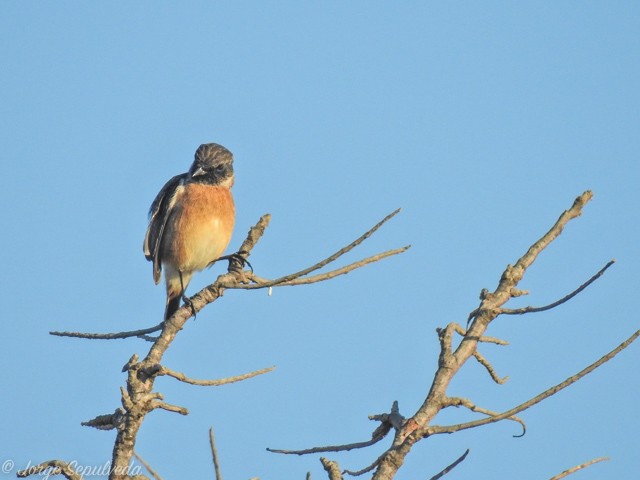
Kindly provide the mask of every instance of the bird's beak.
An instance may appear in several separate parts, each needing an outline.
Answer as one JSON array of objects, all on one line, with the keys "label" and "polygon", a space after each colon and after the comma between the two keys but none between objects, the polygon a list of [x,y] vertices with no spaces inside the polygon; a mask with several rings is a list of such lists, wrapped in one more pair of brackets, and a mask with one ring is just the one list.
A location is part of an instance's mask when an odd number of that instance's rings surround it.
[{"label": "bird's beak", "polygon": [[205,174],[205,170],[200,167],[198,167],[192,174],[192,178],[194,178],[201,175]]}]

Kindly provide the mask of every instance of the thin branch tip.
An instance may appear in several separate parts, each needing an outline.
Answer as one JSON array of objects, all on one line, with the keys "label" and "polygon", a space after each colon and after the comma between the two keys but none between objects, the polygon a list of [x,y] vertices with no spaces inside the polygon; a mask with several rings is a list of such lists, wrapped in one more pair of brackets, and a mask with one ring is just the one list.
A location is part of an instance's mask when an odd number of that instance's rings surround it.
[{"label": "thin branch tip", "polygon": [[588,467],[599,462],[606,461],[610,460],[609,457],[599,457],[579,465],[573,467],[551,478],[550,480],[559,480],[575,472]]},{"label": "thin branch tip", "polygon": [[431,478],[430,480],[437,480],[441,478],[466,459],[467,455],[470,453],[470,449],[467,449],[461,456],[448,466],[440,472]]}]

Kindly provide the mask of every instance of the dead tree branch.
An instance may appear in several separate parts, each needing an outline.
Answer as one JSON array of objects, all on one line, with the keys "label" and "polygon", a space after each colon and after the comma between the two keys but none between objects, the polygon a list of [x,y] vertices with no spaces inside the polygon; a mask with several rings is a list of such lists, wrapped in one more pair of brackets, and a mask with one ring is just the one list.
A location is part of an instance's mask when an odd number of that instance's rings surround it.
[{"label": "dead tree branch", "polygon": [[[348,245],[342,248],[333,254],[311,266],[297,272],[272,280],[260,279],[260,283],[250,285],[226,287],[229,288],[258,289],[282,285],[307,275],[312,272],[322,268],[327,265],[333,262],[359,245],[365,240],[375,233],[381,226],[400,212],[400,208],[388,215],[366,232]],[[410,247],[406,246],[403,251]]]},{"label": "dead tree branch", "polygon": [[48,333],[51,335],[65,337],[108,340],[115,339],[122,339],[134,337],[143,337],[150,333],[153,333],[161,330],[164,322],[163,322],[155,326],[144,329],[129,331],[110,333],[87,333],[79,332],[57,331],[52,331]]},{"label": "dead tree branch", "polygon": [[485,368],[493,380],[498,384],[505,384],[509,377],[507,376],[501,378],[497,374],[494,368],[487,359],[483,356],[476,350],[473,353],[474,358]]},{"label": "dead tree branch", "polygon": [[[298,272],[286,275],[275,280],[263,280],[243,268],[248,258],[269,224],[270,215],[264,215],[249,231],[238,252],[229,257],[228,273],[219,276],[216,281],[190,298],[190,305],[181,308],[169,319],[154,327],[132,331],[102,334],[73,332],[51,332],[55,335],[92,339],[107,339],[140,337],[154,342],[145,358],[140,361],[137,355],[133,355],[123,369],[127,374],[126,388],[121,388],[121,407],[114,414],[98,416],[85,424],[102,429],[117,428],[117,435],[112,455],[112,470],[109,480],[127,480],[132,478],[128,473],[128,467],[133,457],[137,434],[146,415],[153,410],[160,409],[184,415],[189,414],[186,408],[164,402],[162,395],[153,391],[155,379],[164,374],[189,384],[207,386],[215,386],[239,381],[272,371],[273,367],[219,380],[197,380],[163,366],[161,362],[165,353],[188,319],[206,306],[221,297],[226,289],[253,289],[289,285],[299,285],[327,280],[404,251],[409,247],[384,252],[323,274],[312,276],[307,275],[331,263],[366,240],[385,223],[400,211],[396,210],[350,244],[323,260]],[[159,332],[158,337],[148,337],[149,333]]]},{"label": "dead tree branch", "polygon": [[431,478],[430,480],[437,480],[441,478],[452,470],[463,461],[465,460],[470,451],[468,448],[461,456],[448,466],[440,472]]},{"label": "dead tree branch", "polygon": [[607,461],[610,459],[607,457],[600,457],[576,466],[569,469],[551,478],[550,480],[559,480],[575,472],[592,465],[603,461]]},{"label": "dead tree branch", "polygon": [[317,453],[336,452],[364,448],[373,445],[383,439],[389,432],[393,428],[400,429],[404,421],[404,417],[399,413],[398,402],[394,401],[390,413],[387,413],[369,416],[370,420],[378,421],[382,423],[373,431],[371,439],[367,441],[341,445],[336,445],[317,447],[301,450],[293,450],[275,449],[267,448],[268,452],[293,455],[303,455]]},{"label": "dead tree branch", "polygon": [[[468,409],[473,412],[481,413],[490,417],[494,417],[500,414],[499,413],[480,407],[476,406],[474,403],[467,399],[458,397],[451,397],[446,400],[444,405],[444,409],[450,406],[458,407],[462,406]],[[510,420],[517,422],[521,425],[523,430],[520,435],[514,435],[514,437],[521,437],[525,435],[526,431],[526,425],[523,420],[513,414],[505,419]],[[441,432],[444,433],[449,433],[447,432]]]},{"label": "dead tree branch", "polygon": [[501,311],[502,314],[508,314],[510,315],[540,312],[552,309],[566,302],[581,292],[600,277],[602,276],[607,269],[615,263],[615,260],[611,260],[601,269],[586,282],[572,292],[557,301],[542,307],[534,307],[530,306],[517,309],[507,309],[503,308]]},{"label": "dead tree branch", "polygon": [[[446,404],[447,397],[446,392],[451,381],[458,371],[475,352],[479,341],[492,321],[502,313],[502,306],[513,297],[525,293],[517,288],[526,271],[534,262],[542,251],[561,234],[568,222],[580,216],[584,207],[591,199],[593,195],[589,190],[576,198],[571,208],[562,213],[551,229],[532,245],[522,257],[513,265],[508,265],[501,277],[497,287],[493,292],[483,291],[480,306],[469,315],[470,325],[463,339],[454,351],[451,342],[451,327],[439,332],[441,347],[439,365],[427,397],[419,409],[396,434],[393,444],[384,454],[373,477],[374,480],[391,480],[402,465],[406,456],[417,441],[434,434],[434,427],[429,425]],[[465,425],[480,425],[511,417],[522,410],[516,408],[497,416],[488,417]],[[547,396],[557,392],[559,388],[550,390]],[[582,377],[578,376],[567,385]]]},{"label": "dead tree branch", "polygon": [[442,433],[451,433],[492,423],[511,417],[531,407],[576,382],[603,364],[610,360],[627,347],[640,336],[640,330],[638,330],[618,346],[579,372],[560,383],[551,387],[538,395],[507,411],[480,420],[442,427],[438,426],[431,427],[425,432],[425,436]]},{"label": "dead tree branch", "polygon": [[269,280],[258,277],[251,274],[251,278],[256,284],[244,285],[226,286],[230,289],[244,289],[249,290],[267,288],[275,286],[293,286],[310,284],[319,282],[329,280],[338,276],[346,274],[354,270],[388,257],[402,253],[409,249],[410,245],[401,248],[387,251],[361,260],[340,268],[325,273],[303,278],[297,278],[281,282],[277,280]]},{"label": "dead tree branch", "polygon": [[[570,221],[581,215],[584,207],[592,198],[592,192],[586,191],[575,199],[571,207],[562,213],[553,226],[539,239],[512,265],[507,266],[493,292],[483,288],[481,295],[481,304],[468,316],[468,329],[463,329],[458,323],[451,323],[445,328],[437,329],[440,351],[436,373],[424,402],[411,418],[402,421],[400,426],[395,428],[395,435],[391,446],[369,466],[354,473],[345,469],[345,473],[359,475],[375,469],[373,480],[391,480],[416,442],[432,435],[442,433],[452,433],[463,429],[472,428],[506,419],[520,423],[526,432],[526,427],[523,421],[515,415],[574,383],[613,357],[636,339],[640,331],[635,333],[619,346],[600,359],[568,379],[520,405],[502,413],[498,413],[478,407],[468,400],[448,397],[446,392],[452,379],[469,358],[474,357],[488,372],[495,382],[504,383],[508,377],[499,378],[491,363],[477,351],[478,343],[492,343],[504,345],[508,342],[484,335],[488,327],[500,314],[521,314],[549,310],[570,300],[600,277],[613,264],[612,260],[596,274],[574,291],[554,303],[541,307],[527,307],[523,309],[508,309],[503,306],[512,298],[528,294],[528,292],[517,287],[528,268],[533,264],[541,252],[559,236]],[[444,426],[431,425],[434,419],[440,411],[451,406],[464,406],[472,411],[486,414],[485,418],[456,425]],[[453,337],[456,332],[463,337],[454,347]],[[315,448],[297,452],[313,453]]]},{"label": "dead tree branch", "polygon": [[210,444],[212,455],[212,460],[214,465],[215,475],[216,480],[222,480],[222,477],[219,464],[219,458],[215,442],[213,425],[209,431],[209,436]]},{"label": "dead tree branch", "polygon": [[274,370],[275,366],[270,367],[248,373],[221,379],[209,380],[201,380],[193,379],[180,372],[174,371],[161,365],[156,365],[148,369],[147,373],[150,375],[155,375],[160,376],[165,375],[170,376],[182,382],[199,386],[219,386],[237,382],[270,372]]}]

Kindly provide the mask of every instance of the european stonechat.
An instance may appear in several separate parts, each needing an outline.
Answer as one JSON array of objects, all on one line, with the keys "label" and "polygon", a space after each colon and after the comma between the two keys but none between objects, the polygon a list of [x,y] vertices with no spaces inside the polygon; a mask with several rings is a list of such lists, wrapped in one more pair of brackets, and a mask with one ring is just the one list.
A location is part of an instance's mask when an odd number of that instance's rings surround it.
[{"label": "european stonechat", "polygon": [[149,212],[149,222],[144,241],[143,248],[146,259],[153,262],[153,277],[156,284],[160,281],[161,271],[164,266],[167,297],[164,319],[168,319],[179,309],[181,298],[187,298],[184,294],[194,272],[202,270],[220,258],[230,241],[235,221],[235,208],[231,191],[234,181],[233,154],[220,144],[202,144],[195,153],[195,159],[188,172],[174,176],[162,188],[151,205]]}]

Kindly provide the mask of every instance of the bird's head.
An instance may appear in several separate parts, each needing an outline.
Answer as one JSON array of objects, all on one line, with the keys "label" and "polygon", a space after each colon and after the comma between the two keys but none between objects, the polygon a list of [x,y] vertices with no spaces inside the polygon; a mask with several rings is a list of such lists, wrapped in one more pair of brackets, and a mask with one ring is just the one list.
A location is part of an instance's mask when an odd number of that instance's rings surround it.
[{"label": "bird's head", "polygon": [[234,181],[233,156],[231,152],[221,145],[213,143],[200,145],[195,154],[195,159],[188,173],[188,181],[213,185],[231,187]]}]

